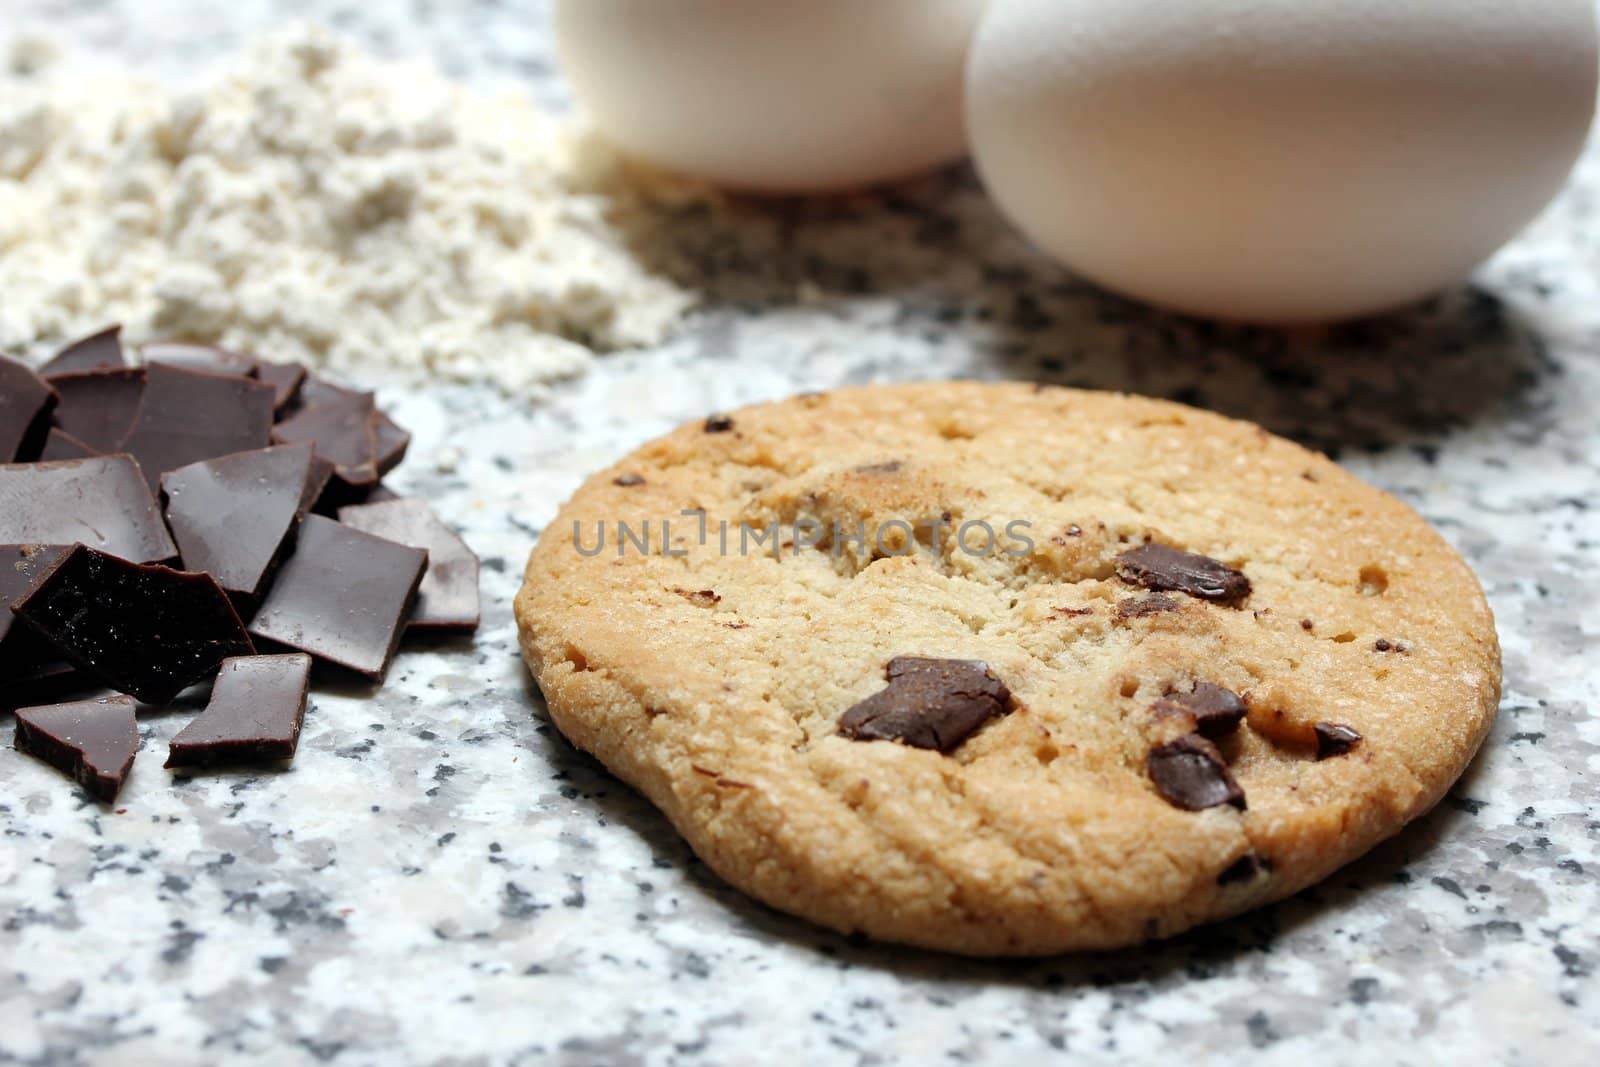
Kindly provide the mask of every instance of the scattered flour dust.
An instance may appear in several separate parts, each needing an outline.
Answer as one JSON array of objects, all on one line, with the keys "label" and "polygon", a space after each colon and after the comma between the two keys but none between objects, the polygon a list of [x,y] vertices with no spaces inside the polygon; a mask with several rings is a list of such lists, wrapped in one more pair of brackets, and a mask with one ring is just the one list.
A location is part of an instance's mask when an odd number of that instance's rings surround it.
[{"label": "scattered flour dust", "polygon": [[478,95],[421,66],[377,60],[319,29],[298,28],[262,39],[199,92],[175,92],[133,75],[63,63],[46,40],[18,40],[0,67],[0,350],[32,349],[120,321],[131,341],[168,337],[207,340],[338,371],[381,365],[467,381],[490,381],[515,394],[581,371],[595,352],[658,343],[671,333],[694,302],[694,294],[642,266],[625,243],[629,214],[648,210],[654,198],[695,198],[695,189],[634,181],[608,152],[519,96]]}]

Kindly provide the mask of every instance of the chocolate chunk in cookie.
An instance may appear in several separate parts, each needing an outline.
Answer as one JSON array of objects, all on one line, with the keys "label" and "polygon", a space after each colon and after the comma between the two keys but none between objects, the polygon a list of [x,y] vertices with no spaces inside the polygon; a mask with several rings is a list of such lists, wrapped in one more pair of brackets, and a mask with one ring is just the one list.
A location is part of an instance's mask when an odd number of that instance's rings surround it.
[{"label": "chocolate chunk in cookie", "polygon": [[983,661],[898,657],[887,665],[888,686],[850,708],[840,720],[840,734],[855,740],[888,740],[948,754],[992,718],[1004,713],[1010,695],[1006,686],[997,679]]},{"label": "chocolate chunk in cookie", "polygon": [[1316,741],[1316,759],[1321,760],[1346,754],[1362,740],[1362,736],[1355,730],[1346,725],[1328,722],[1319,722],[1313,725]]},{"label": "chocolate chunk in cookie", "polygon": [[1212,742],[1193,733],[1158,746],[1151,750],[1147,758],[1147,771],[1161,796],[1174,806],[1190,811],[1199,811],[1226,803],[1244,811],[1246,804],[1244,792],[1232,776],[1220,752]]},{"label": "chocolate chunk in cookie", "polygon": [[1180,605],[1178,601],[1163,593],[1156,592],[1134,597],[1125,598],[1119,601],[1116,608],[1116,616],[1121,621],[1180,610]]},{"label": "chocolate chunk in cookie", "polygon": [[1271,864],[1254,853],[1247,853],[1218,873],[1216,880],[1218,886],[1250,882],[1271,870]]},{"label": "chocolate chunk in cookie", "polygon": [[1218,740],[1235,732],[1246,713],[1245,704],[1237,694],[1221,686],[1205,682],[1197,682],[1191,692],[1169,692],[1153,706],[1152,710],[1159,714],[1185,714],[1193,716],[1197,733],[1211,740]]},{"label": "chocolate chunk in cookie", "polygon": [[1160,544],[1152,543],[1128,550],[1117,557],[1115,565],[1117,576],[1124,581],[1152,590],[1181,592],[1197,598],[1230,605],[1236,604],[1251,593],[1251,582],[1242,572],[1210,557]]},{"label": "chocolate chunk in cookie", "polygon": [[723,433],[732,431],[735,423],[731,417],[721,414],[714,414],[706,419],[704,423],[704,433]]}]

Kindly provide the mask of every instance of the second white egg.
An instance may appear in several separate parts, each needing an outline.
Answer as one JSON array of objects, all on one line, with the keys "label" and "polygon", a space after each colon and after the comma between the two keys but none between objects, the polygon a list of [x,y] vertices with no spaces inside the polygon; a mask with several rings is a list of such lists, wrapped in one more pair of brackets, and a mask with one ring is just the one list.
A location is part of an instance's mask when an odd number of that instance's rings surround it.
[{"label": "second white egg", "polygon": [[1203,315],[1273,322],[1333,319],[1390,309],[1457,281],[1527,224],[1557,192],[1580,151],[1596,105],[1596,35],[1592,0],[1455,0],[1427,3],[1386,0],[994,0],[974,42],[968,77],[968,120],[975,161],[999,205],[1036,243],[1091,280],[1131,296]]}]

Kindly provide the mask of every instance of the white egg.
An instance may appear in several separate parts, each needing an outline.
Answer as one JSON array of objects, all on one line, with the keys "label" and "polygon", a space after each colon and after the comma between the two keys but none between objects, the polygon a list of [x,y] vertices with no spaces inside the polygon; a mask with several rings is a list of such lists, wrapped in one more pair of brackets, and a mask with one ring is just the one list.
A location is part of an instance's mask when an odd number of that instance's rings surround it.
[{"label": "white egg", "polygon": [[967,72],[967,116],[974,160],[1001,209],[1042,248],[1088,279],[1133,297],[1202,315],[1270,323],[1336,319],[1402,306],[1462,278],[1536,216],[1559,189],[1579,154],[1595,108],[1598,42],[1590,0],[997,0],[979,26]]},{"label": "white egg", "polygon": [[962,80],[967,48],[985,0],[557,0],[556,25],[560,62],[581,106],[602,132],[626,151],[660,166],[732,187],[771,192],[815,191],[867,185],[911,175],[962,157],[966,153],[962,121]]}]

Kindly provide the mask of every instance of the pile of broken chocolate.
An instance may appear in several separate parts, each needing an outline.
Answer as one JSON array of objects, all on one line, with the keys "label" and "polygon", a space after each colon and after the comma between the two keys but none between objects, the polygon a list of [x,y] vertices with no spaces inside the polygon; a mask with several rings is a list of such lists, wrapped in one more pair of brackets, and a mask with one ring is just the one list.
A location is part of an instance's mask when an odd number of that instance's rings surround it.
[{"label": "pile of broken chocolate", "polygon": [[[102,802],[115,798],[139,748],[134,703],[166,706],[188,687],[214,679],[209,704],[171,743],[168,767],[290,759],[299,739],[313,658],[381,681],[405,631],[472,631],[479,624],[478,560],[421,500],[398,498],[381,481],[406,454],[410,436],[376,406],[373,394],[337,386],[296,364],[275,363],[205,344],[147,344],[131,365],[114,327],[66,347],[39,370],[0,355],[0,709],[15,708],[17,748],[63,769]],[[90,687],[112,689],[121,696],[44,703]]]}]

